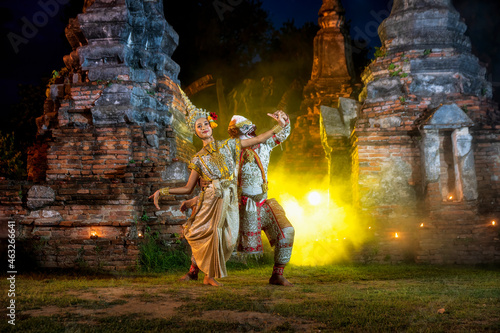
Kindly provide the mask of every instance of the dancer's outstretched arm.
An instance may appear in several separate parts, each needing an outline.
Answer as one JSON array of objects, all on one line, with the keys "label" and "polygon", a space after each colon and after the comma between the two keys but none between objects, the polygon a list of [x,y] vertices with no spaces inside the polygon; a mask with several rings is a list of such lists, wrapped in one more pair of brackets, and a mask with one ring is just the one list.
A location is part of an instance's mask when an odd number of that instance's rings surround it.
[{"label": "dancer's outstretched arm", "polygon": [[283,113],[276,113],[272,114],[268,113],[267,115],[271,117],[277,121],[279,123],[274,128],[263,133],[253,138],[241,140],[241,144],[242,148],[244,148],[252,146],[258,144],[263,143],[273,136],[274,134],[279,133],[286,124],[286,122],[284,118],[283,117]]},{"label": "dancer's outstretched arm", "polygon": [[192,170],[190,176],[186,185],[182,187],[170,189],[171,188],[163,188],[159,190],[158,190],[152,195],[148,198],[154,200],[154,204],[159,211],[160,208],[158,202],[160,195],[179,194],[183,195],[184,194],[191,194],[199,178],[199,174],[194,170]]}]

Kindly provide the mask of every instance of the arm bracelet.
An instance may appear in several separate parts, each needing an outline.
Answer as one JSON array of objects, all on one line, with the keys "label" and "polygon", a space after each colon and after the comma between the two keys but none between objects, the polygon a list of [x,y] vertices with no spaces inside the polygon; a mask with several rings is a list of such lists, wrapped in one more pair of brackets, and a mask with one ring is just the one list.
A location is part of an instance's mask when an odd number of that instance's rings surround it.
[{"label": "arm bracelet", "polygon": [[278,124],[279,125],[275,125],[272,130],[274,134],[276,134],[282,131],[283,129],[283,127],[282,126]]},{"label": "arm bracelet", "polygon": [[169,191],[170,189],[167,187],[160,189],[160,196],[168,196],[170,194]]}]

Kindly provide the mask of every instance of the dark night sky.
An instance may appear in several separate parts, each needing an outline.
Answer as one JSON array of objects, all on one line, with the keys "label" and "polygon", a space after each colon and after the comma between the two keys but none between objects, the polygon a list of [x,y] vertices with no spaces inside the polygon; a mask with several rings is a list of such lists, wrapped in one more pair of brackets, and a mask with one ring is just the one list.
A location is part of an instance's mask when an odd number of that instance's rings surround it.
[{"label": "dark night sky", "polygon": [[[10,0],[0,0],[0,13],[3,57],[8,59],[4,61],[0,75],[1,95],[4,105],[3,113],[8,104],[14,102],[17,97],[17,87],[18,83],[29,84],[41,84],[41,77],[49,77],[53,69],[59,69],[64,66],[62,56],[69,53],[69,45],[64,36],[64,28],[71,16],[64,11],[66,6],[62,5],[53,13],[53,17],[44,16],[48,19],[43,22],[43,16],[37,15],[41,20],[36,32],[32,33],[26,44],[20,44],[18,52],[15,52],[7,37],[10,31],[22,36],[23,18],[33,22],[34,17],[42,11],[40,3],[53,1],[64,5],[70,0],[24,0],[20,1]],[[499,53],[500,37],[499,31],[491,31],[493,25],[497,27],[498,9],[497,0],[480,0],[476,1],[454,0],[455,6],[462,14],[466,18],[475,52],[483,62],[490,62],[490,73],[493,64],[497,64],[494,70],[496,81],[500,81],[500,64]],[[343,0],[342,2],[346,10],[346,18],[351,21],[351,34],[353,38],[362,37],[370,42],[371,46],[378,46],[380,42],[376,32],[376,28],[382,20],[389,14],[390,8],[388,4],[391,0]],[[262,0],[263,8],[267,10],[270,18],[278,28],[285,20],[294,19],[296,25],[301,26],[306,22],[317,22],[317,14],[322,2],[321,0]],[[476,4],[483,3],[482,7]]]}]

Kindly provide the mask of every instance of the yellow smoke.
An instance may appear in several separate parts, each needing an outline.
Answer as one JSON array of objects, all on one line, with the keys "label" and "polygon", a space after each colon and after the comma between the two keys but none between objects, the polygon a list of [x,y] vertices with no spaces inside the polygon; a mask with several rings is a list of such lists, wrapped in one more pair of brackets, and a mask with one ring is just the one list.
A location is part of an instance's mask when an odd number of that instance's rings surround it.
[{"label": "yellow smoke", "polygon": [[269,198],[276,198],[283,207],[289,220],[295,228],[295,240],[292,254],[291,263],[298,265],[323,265],[350,260],[353,254],[369,238],[369,223],[359,218],[351,205],[341,205],[330,198],[335,197],[341,197],[343,193],[330,193],[326,176],[323,180],[311,179],[302,176],[299,178],[276,169],[269,171]]}]

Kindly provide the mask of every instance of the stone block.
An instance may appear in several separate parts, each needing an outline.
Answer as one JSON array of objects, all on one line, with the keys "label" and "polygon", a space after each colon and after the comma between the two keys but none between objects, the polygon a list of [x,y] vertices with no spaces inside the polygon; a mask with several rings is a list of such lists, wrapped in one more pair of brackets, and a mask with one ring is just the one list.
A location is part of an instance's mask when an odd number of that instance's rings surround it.
[{"label": "stone block", "polygon": [[334,136],[349,136],[350,132],[349,129],[349,125],[344,123],[344,120],[342,115],[338,109],[322,105],[320,109],[320,122],[322,138],[323,141],[328,140],[329,137]]},{"label": "stone block", "polygon": [[29,189],[27,197],[27,207],[33,210],[36,210],[53,203],[56,197],[55,191],[51,188],[47,186],[34,185]]},{"label": "stone block", "polygon": [[[360,110],[360,106],[361,106],[356,100],[348,98],[340,97],[339,96],[338,107],[338,108],[343,117],[344,121],[344,124],[349,125],[353,119],[357,118]],[[351,128],[348,129],[351,130]]]},{"label": "stone block", "polygon": [[181,162],[172,162],[171,164],[167,165],[165,172],[162,173],[162,178],[167,182],[186,182],[189,178],[190,172],[185,163]]},{"label": "stone block", "polygon": [[474,125],[474,122],[454,103],[450,104],[447,104],[440,107],[435,110],[431,117],[422,124],[425,129],[457,129],[465,127],[470,127]]},{"label": "stone block", "polygon": [[367,88],[367,93],[365,102],[368,103],[385,102],[389,100],[398,100],[400,96],[404,95],[403,86],[399,78],[381,78],[381,79],[368,83]]}]

